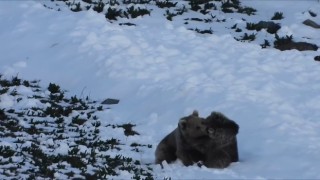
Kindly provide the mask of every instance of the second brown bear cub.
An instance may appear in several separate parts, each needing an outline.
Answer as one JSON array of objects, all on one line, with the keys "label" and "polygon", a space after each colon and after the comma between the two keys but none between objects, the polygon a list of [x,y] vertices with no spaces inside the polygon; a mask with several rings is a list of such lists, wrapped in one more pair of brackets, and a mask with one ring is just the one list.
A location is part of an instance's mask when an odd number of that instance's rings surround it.
[{"label": "second brown bear cub", "polygon": [[206,126],[206,131],[210,139],[205,146],[206,149],[204,150],[205,156],[203,160],[203,164],[207,167],[216,168],[224,168],[230,165],[230,163],[239,161],[237,142],[236,134],[237,136],[239,129],[238,124],[228,118],[220,112],[212,112],[210,116],[205,119],[204,123]]},{"label": "second brown bear cub", "polygon": [[177,158],[181,160],[183,164],[187,166],[200,161],[206,166],[212,168],[225,168],[232,162],[238,161],[238,153],[236,136],[240,127],[236,123],[225,116],[221,113],[217,112],[213,112],[206,119],[199,117],[198,112],[194,111],[191,115],[184,117],[179,120],[178,127],[163,139],[158,145],[155,153],[156,157],[156,163],[161,164],[165,159],[169,164],[177,159]]}]

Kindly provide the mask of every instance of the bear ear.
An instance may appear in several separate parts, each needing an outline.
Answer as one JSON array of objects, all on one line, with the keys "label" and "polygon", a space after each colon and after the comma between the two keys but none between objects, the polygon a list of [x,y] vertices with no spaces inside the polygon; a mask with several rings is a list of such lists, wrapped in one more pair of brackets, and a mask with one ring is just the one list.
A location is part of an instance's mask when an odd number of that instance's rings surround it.
[{"label": "bear ear", "polygon": [[199,117],[199,114],[197,110],[194,110],[192,114],[194,116]]},{"label": "bear ear", "polygon": [[179,127],[184,130],[184,128],[185,130],[187,126],[187,122],[186,119],[180,119],[179,123]]}]

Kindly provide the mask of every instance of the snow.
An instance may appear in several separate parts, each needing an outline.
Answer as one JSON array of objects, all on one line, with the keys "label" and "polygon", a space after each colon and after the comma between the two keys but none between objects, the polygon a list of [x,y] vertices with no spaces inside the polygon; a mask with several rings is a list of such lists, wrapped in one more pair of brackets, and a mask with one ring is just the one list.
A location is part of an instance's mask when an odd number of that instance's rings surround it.
[{"label": "snow", "polygon": [[69,145],[65,143],[61,142],[59,145],[59,146],[56,150],[57,153],[60,154],[67,154],[69,149]]},{"label": "snow", "polygon": [[[139,26],[122,26],[106,21],[104,16],[91,10],[74,13],[66,10],[59,11],[49,10],[38,1],[0,1],[0,22],[3,26],[0,30],[0,71],[5,77],[19,76],[28,79],[41,79],[40,83],[47,84],[53,82],[68,90],[68,94],[103,99],[108,97],[120,99],[120,104],[101,113],[102,121],[137,124],[135,129],[140,133],[140,137],[132,137],[122,140],[128,142],[138,141],[144,144],[152,144],[153,148],[139,155],[143,163],[154,163],[154,150],[161,139],[175,128],[180,117],[190,114],[196,108],[201,116],[206,117],[212,111],[221,111],[240,125],[238,140],[240,161],[223,170],[195,166],[185,167],[178,161],[173,164],[165,164],[164,169],[157,165],[153,165],[156,178],[170,177],[177,179],[319,179],[320,155],[320,110],[320,65],[313,59],[319,52],[289,50],[282,52],[273,48],[261,49],[258,43],[243,43],[234,40],[233,36],[219,26],[212,30],[217,33],[210,35],[201,35],[189,30],[181,21],[167,21],[160,12],[133,20]],[[313,19],[320,24],[320,4],[316,1],[295,1],[294,6],[288,1],[275,1],[259,1],[252,0],[242,2],[259,10],[256,16],[247,16],[249,22],[257,22],[262,19],[268,19],[277,11],[284,12],[283,25],[278,35],[294,35],[294,39],[301,40],[307,37],[312,39],[308,41],[320,45],[320,35],[319,30],[304,26],[301,22],[309,17],[304,13],[311,9],[319,15]],[[17,101],[4,93],[0,98],[0,108],[10,108]],[[57,149],[57,153],[66,154],[70,147],[62,141]],[[28,107],[37,106],[37,101],[25,100],[24,104]],[[117,178],[121,179],[131,177],[124,171]],[[231,27],[236,22],[242,22],[239,17],[227,26]],[[28,95],[28,90],[20,89],[18,91]],[[110,132],[103,132],[106,138],[110,136]],[[229,18],[235,15],[220,15]],[[268,38],[260,34],[262,40]]]},{"label": "snow", "polygon": [[0,96],[0,104],[2,108],[9,108],[13,106],[14,105],[14,101],[12,97],[13,96],[6,95],[8,94],[4,94]]}]

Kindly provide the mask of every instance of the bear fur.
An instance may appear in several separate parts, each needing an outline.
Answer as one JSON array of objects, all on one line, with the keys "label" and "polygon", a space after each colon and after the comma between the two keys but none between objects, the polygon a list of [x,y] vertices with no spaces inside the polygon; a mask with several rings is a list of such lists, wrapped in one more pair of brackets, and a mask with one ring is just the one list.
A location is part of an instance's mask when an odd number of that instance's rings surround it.
[{"label": "bear fur", "polygon": [[203,165],[209,168],[224,168],[230,165],[230,163],[239,161],[237,142],[236,134],[237,136],[239,129],[238,124],[228,118],[220,112],[212,112],[210,116],[209,116],[203,121],[206,126],[205,130],[210,138],[208,142],[206,137],[205,140],[208,143],[203,144],[203,148],[202,152],[204,153]]},{"label": "bear fur", "polygon": [[204,154],[196,148],[203,147],[200,145],[207,141],[209,141],[209,137],[204,129],[206,129],[206,127],[203,122],[204,122],[204,118],[199,117],[198,111],[194,111],[191,115],[184,117],[179,120],[178,127],[169,134],[163,138],[157,147],[155,153],[155,163],[161,165],[164,160],[168,163],[171,163],[177,159],[180,159],[185,166],[193,165],[192,164],[204,159]]}]

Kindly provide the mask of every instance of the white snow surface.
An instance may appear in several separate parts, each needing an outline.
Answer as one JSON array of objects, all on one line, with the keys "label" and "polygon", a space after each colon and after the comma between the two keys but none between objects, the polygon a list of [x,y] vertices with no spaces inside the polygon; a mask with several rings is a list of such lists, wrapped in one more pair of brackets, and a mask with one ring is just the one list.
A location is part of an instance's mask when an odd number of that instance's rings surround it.
[{"label": "white snow surface", "polygon": [[[320,52],[290,50],[282,52],[273,48],[263,49],[258,44],[238,42],[221,28],[212,35],[201,35],[189,30],[181,23],[167,20],[157,13],[133,20],[138,26],[122,26],[107,21],[103,14],[99,14],[91,10],[74,13],[68,10],[56,11],[47,9],[38,1],[0,1],[0,71],[4,76],[11,77],[16,75],[28,79],[41,79],[41,83],[46,84],[52,82],[59,84],[71,94],[99,99],[116,98],[120,99],[120,103],[114,106],[107,112],[102,112],[100,120],[108,122],[130,122],[137,125],[136,130],[142,135],[129,137],[128,141],[138,140],[144,144],[153,144],[152,149],[140,154],[139,158],[144,163],[154,163],[154,150],[161,139],[175,128],[180,117],[190,114],[196,108],[202,117],[206,117],[212,111],[220,111],[240,125],[240,132],[238,136],[238,143],[240,162],[234,163],[228,168],[220,170],[194,166],[185,167],[178,161],[172,164],[165,164],[164,169],[157,165],[153,165],[156,178],[170,177],[176,179],[320,179],[320,69],[320,64],[312,59]],[[271,17],[275,11],[283,11],[285,16],[280,34],[301,37],[310,37],[312,42],[320,46],[320,31],[304,26],[301,22],[307,18],[304,12],[311,10],[319,14],[314,20],[320,23],[320,4],[316,1],[275,1],[256,1],[252,0],[242,2],[257,9],[257,15],[248,17],[256,21],[265,17]],[[12,107],[14,100],[3,94],[0,98],[0,108]],[[68,148],[62,143],[59,152],[64,153]],[[126,172],[115,178],[128,178]],[[31,107],[38,102],[25,102]],[[107,131],[104,136],[111,136]]]}]

